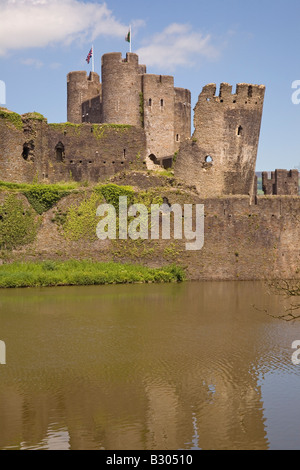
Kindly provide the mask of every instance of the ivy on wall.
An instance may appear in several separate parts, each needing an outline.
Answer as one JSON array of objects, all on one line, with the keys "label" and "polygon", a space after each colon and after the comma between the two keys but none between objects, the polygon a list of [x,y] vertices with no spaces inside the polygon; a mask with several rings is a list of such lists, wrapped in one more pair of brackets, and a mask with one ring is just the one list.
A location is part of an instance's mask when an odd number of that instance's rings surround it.
[{"label": "ivy on wall", "polygon": [[38,221],[36,221],[36,216],[34,212],[31,208],[25,208],[23,202],[14,195],[12,194],[7,196],[4,202],[0,207],[0,249],[5,249],[9,250],[24,246],[34,241],[37,233],[38,225]]},{"label": "ivy on wall", "polygon": [[32,185],[25,191],[23,193],[27,198],[29,202],[38,214],[42,214],[50,209],[62,198],[68,195],[70,191],[64,190],[59,188],[54,185],[50,186],[42,185]]}]

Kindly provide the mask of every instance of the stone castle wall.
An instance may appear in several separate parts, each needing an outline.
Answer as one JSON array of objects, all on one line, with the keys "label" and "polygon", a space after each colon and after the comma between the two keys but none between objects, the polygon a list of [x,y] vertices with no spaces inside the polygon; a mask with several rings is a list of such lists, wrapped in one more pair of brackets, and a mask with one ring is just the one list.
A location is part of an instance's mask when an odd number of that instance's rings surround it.
[{"label": "stone castle wall", "polygon": [[171,158],[178,149],[181,142],[190,137],[191,131],[191,95],[189,90],[174,87],[174,78],[170,76],[146,74],[146,65],[139,64],[138,55],[129,52],[123,60],[121,53],[109,53],[102,56],[102,84],[97,74],[93,73],[88,77],[85,72],[72,72],[68,74],[67,86],[68,90],[68,121],[74,123],[107,123],[128,124],[145,129],[148,156],[153,155],[157,161],[166,158]]},{"label": "stone castle wall", "polygon": [[[259,196],[256,204],[249,205],[249,196],[235,196],[203,199],[181,187],[180,191],[169,186],[165,183],[156,187],[151,186],[151,193],[167,199],[170,204],[203,203],[205,216],[204,227],[204,247],[198,251],[185,251],[185,240],[125,240],[101,240],[83,237],[77,241],[71,241],[65,238],[58,226],[53,222],[56,212],[66,213],[69,207],[77,205],[91,195],[92,189],[72,194],[60,200],[57,206],[45,213],[35,242],[19,251],[17,250],[10,254],[10,259],[68,259],[74,257],[80,259],[92,259],[96,261],[107,261],[111,260],[136,263],[151,266],[160,266],[174,263],[187,267],[188,278],[195,280],[262,280],[275,277],[290,279],[299,277],[300,251],[300,222],[299,218],[300,198],[291,196]],[[143,179],[140,172],[136,172],[135,187],[145,190],[144,184],[149,185],[146,171]],[[132,172],[122,180],[122,184],[132,183],[135,172]],[[0,198],[2,202],[5,195],[3,191]]]},{"label": "stone castle wall", "polygon": [[200,194],[206,197],[210,197],[225,194],[248,194],[253,195],[254,185],[255,168],[259,139],[264,97],[265,87],[245,84],[237,84],[236,93],[232,95],[232,86],[224,83],[220,87],[220,94],[216,97],[216,84],[211,84],[204,87],[195,108],[194,119],[195,130],[191,139],[184,142],[181,146],[176,162],[175,172],[176,176],[195,185]]},{"label": "stone castle wall", "polygon": [[299,187],[299,171],[296,169],[288,171],[286,170],[276,170],[272,172],[270,178],[268,172],[262,172],[262,187],[265,195],[298,195]]},{"label": "stone castle wall", "polygon": [[14,182],[26,182],[30,183],[35,180],[49,182],[67,181],[71,179],[77,181],[89,181],[94,182],[101,181],[125,169],[127,170],[139,168],[145,169],[145,135],[142,129],[130,126],[80,124],[82,125],[58,124],[48,124],[45,119],[28,119],[25,114],[22,121],[22,128],[17,128],[7,119],[0,118],[0,180]]},{"label": "stone castle wall", "polygon": [[[100,83],[100,78],[98,74],[94,72],[91,72],[88,77],[86,71],[76,71],[74,72],[70,72],[67,77],[67,120],[72,123],[79,124],[84,122],[82,114],[82,105],[84,102],[102,94],[102,87]],[[95,122],[101,122],[101,117]]]}]

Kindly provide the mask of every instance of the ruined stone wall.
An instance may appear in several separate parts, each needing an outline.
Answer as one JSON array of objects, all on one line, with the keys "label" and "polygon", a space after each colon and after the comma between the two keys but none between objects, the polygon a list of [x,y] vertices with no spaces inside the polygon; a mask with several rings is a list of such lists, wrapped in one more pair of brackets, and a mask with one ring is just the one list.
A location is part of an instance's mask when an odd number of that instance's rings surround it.
[{"label": "ruined stone wall", "polygon": [[181,142],[191,137],[191,94],[189,90],[181,88],[175,87],[175,99],[174,122],[174,131],[175,151],[178,151]]},{"label": "ruined stone wall", "polygon": [[0,180],[14,182],[30,182],[36,181],[55,182],[71,180],[98,182],[124,169],[145,168],[145,155],[146,144],[144,130],[129,126],[86,124],[77,125],[65,124],[48,124],[45,119],[29,119],[24,115],[19,128],[6,119],[0,118]]},{"label": "ruined stone wall", "polygon": [[174,78],[170,76],[147,74],[143,76],[144,117],[144,127],[146,135],[148,156],[152,154],[158,159],[168,156],[173,156],[175,147],[174,136],[175,93],[174,88]]},{"label": "ruined stone wall", "polygon": [[[69,207],[75,204],[79,206],[80,202],[91,195],[92,188],[87,188],[83,191],[64,198],[54,208],[43,214],[43,219],[35,242],[19,252],[10,253],[10,259],[45,259],[92,259],[96,261],[117,261],[137,263],[154,267],[166,265],[173,263],[186,267],[188,278],[195,280],[263,280],[270,278],[290,279],[299,277],[300,255],[300,196],[259,196],[255,205],[249,205],[249,196],[235,196],[203,199],[190,191],[161,185],[157,181],[157,187],[150,187],[151,194],[167,199],[170,204],[204,203],[205,220],[204,245],[200,251],[185,251],[185,240],[115,240],[101,240],[84,237],[75,242],[67,239],[53,220],[58,209],[63,213],[67,213]],[[129,179],[124,178],[120,184],[133,183],[135,187],[140,183],[143,188],[149,184],[146,171],[143,183],[140,173],[132,180],[133,172],[127,174]]]},{"label": "ruined stone wall", "polygon": [[[86,101],[91,99],[101,94],[101,89],[100,78],[98,74],[94,72],[91,72],[88,77],[86,71],[76,71],[74,72],[70,72],[67,77],[67,121],[73,123],[78,124],[82,122],[82,104]],[[98,120],[95,122],[99,122],[99,118]]]},{"label": "ruined stone wall", "polygon": [[268,172],[262,172],[262,185],[265,195],[298,195],[299,189],[299,171],[296,169],[288,171],[286,170],[275,170],[275,172],[271,172],[271,177],[269,178]]},{"label": "ruined stone wall", "polygon": [[127,124],[141,127],[141,120],[139,107],[140,103],[141,83],[141,78],[140,71],[142,70],[138,62],[138,55],[131,53],[127,53],[126,58],[122,59],[122,53],[110,53],[102,55],[102,119],[104,123],[108,123]]},{"label": "ruined stone wall", "polygon": [[216,84],[211,84],[204,87],[195,108],[194,121],[195,131],[190,141],[184,143],[180,149],[176,162],[175,175],[195,185],[200,194],[206,197],[211,197],[215,195],[246,194],[253,195],[254,189],[255,168],[262,115],[265,86],[238,84],[236,88],[236,93],[232,95],[232,86],[223,83],[220,87],[220,94],[216,96]]}]

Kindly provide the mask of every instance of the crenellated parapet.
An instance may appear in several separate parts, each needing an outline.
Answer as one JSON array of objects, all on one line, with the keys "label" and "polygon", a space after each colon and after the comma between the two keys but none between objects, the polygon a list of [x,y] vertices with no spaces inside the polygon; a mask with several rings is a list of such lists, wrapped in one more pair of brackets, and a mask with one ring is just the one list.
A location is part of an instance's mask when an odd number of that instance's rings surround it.
[{"label": "crenellated parapet", "polygon": [[261,123],[265,90],[264,85],[240,84],[236,85],[236,92],[232,94],[232,86],[226,83],[221,83],[218,95],[216,84],[211,83],[203,87],[194,110],[194,131],[191,141],[180,147],[176,162],[175,175],[189,181],[197,187],[198,191],[208,197],[227,194],[248,194],[253,196],[255,189],[255,169]]},{"label": "crenellated parapet", "polygon": [[299,195],[299,172],[297,169],[289,170],[278,169],[270,173],[266,172],[262,172],[262,185],[263,191],[265,195]]}]

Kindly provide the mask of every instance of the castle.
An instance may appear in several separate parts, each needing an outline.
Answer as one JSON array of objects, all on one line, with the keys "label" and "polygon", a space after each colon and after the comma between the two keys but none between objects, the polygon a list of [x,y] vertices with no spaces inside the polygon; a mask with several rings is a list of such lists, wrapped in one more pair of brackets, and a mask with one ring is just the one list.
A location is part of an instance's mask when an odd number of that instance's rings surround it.
[{"label": "castle", "polygon": [[[145,65],[141,65],[136,54],[128,52],[123,60],[121,53],[109,53],[102,56],[101,83],[98,73],[90,72],[89,77],[85,71],[70,72],[67,77],[67,109],[68,123],[50,125],[45,118],[37,113],[28,113],[21,116],[4,109],[0,109],[0,180],[15,182],[31,182],[35,179],[46,182],[56,182],[69,180],[99,182],[122,171],[168,168],[173,167],[175,177],[184,183],[194,187],[200,196],[205,198],[230,195],[249,195],[251,200],[257,193],[255,170],[264,100],[265,89],[264,85],[238,84],[234,94],[229,84],[223,82],[217,95],[215,83],[204,86],[194,110],[194,132],[191,137],[191,93],[187,89],[175,87],[173,76],[147,74]],[[298,195],[298,170],[277,170],[270,176],[263,173],[263,190],[266,195]]]}]

